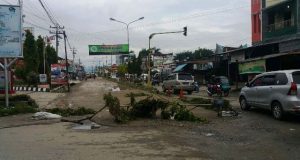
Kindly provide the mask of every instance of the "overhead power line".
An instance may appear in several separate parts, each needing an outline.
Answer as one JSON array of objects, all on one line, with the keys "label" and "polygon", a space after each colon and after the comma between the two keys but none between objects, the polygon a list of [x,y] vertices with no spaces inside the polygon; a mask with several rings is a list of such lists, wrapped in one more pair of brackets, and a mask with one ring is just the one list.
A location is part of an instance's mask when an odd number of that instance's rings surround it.
[{"label": "overhead power line", "polygon": [[27,21],[24,22],[24,23],[38,28],[46,31],[50,31],[51,30],[46,28],[35,24]]},{"label": "overhead power line", "polygon": [[43,0],[39,0],[40,3],[47,15],[50,20],[53,24],[53,25],[58,26],[59,26],[58,22],[57,22],[46,8],[42,1]]}]

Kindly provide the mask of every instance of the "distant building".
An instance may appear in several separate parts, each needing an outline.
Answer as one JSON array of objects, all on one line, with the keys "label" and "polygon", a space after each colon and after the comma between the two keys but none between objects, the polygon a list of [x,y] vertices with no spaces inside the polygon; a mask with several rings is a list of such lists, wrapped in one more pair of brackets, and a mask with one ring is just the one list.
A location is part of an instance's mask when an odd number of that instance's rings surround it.
[{"label": "distant building", "polygon": [[252,15],[252,43],[254,46],[274,43],[275,45],[273,50],[278,50],[278,52],[285,52],[297,50],[300,50],[300,5],[299,0],[252,0],[251,9]]}]

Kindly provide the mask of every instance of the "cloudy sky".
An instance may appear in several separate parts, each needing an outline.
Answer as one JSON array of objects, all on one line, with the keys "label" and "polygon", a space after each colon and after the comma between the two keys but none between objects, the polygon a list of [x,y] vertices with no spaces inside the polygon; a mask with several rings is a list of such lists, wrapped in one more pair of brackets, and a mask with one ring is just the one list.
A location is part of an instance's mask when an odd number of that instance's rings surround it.
[{"label": "cloudy sky", "polygon": [[[77,49],[76,59],[80,58],[85,65],[97,65],[105,63],[107,58],[110,63],[110,56],[88,56],[88,44],[121,44],[127,42],[126,25],[108,20],[111,17],[124,22],[130,22],[144,16],[145,19],[134,23],[130,25],[130,48],[136,53],[143,48],[148,48],[148,38],[151,33],[175,31],[182,30],[183,26],[188,26],[188,36],[186,37],[181,34],[159,35],[155,36],[151,42],[151,46],[160,48],[163,53],[176,53],[188,50],[194,50],[200,47],[215,49],[216,43],[228,46],[238,46],[246,43],[250,44],[251,33],[250,8],[250,0],[42,0],[50,10],[54,18],[58,21],[60,25],[65,27],[71,45]],[[38,0],[23,0],[24,6],[25,22],[24,26],[31,26],[35,27],[35,36],[40,35],[45,36],[49,35],[49,26],[53,25],[40,5]],[[18,0],[0,0],[1,4],[16,4]],[[59,56],[64,56],[63,43],[60,42]]]}]

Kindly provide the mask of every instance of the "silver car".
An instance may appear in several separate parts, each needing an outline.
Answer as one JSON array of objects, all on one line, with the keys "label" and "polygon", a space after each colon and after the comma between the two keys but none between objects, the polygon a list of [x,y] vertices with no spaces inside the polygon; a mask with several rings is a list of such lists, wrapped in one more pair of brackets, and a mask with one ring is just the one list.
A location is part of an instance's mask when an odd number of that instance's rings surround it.
[{"label": "silver car", "polygon": [[280,119],[284,118],[285,113],[300,113],[300,93],[298,89],[300,86],[300,70],[286,70],[282,71],[267,72],[256,76],[253,80],[246,84],[246,86],[242,88],[239,99],[241,108],[243,110],[248,110],[251,106],[263,108],[271,110],[272,114],[275,119]]},{"label": "silver car", "polygon": [[162,88],[165,93],[167,89],[168,90],[173,90],[174,94],[180,93],[178,92],[181,90],[186,91],[189,93],[187,94],[192,94],[193,90],[194,92],[194,87],[193,82],[194,84],[194,79],[192,75],[191,74],[181,73],[173,73],[175,74],[170,74],[167,79],[163,82]]}]

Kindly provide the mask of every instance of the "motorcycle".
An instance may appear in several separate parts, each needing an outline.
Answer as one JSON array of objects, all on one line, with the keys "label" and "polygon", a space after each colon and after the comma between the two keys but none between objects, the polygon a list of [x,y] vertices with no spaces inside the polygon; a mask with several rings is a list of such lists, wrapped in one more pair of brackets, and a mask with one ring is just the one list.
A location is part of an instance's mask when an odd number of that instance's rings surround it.
[{"label": "motorcycle", "polygon": [[220,96],[224,95],[225,97],[229,95],[230,88],[229,81],[224,77],[217,77],[216,79],[216,83],[209,83],[207,86],[207,92],[209,96],[211,96],[215,94],[218,94],[216,95]]},{"label": "motorcycle", "polygon": [[220,96],[224,95],[226,98],[229,94],[229,89],[225,89],[221,86],[223,85],[217,84],[208,84],[207,88],[207,92],[209,96],[211,96],[215,94],[218,94],[216,95]]},{"label": "motorcycle", "polygon": [[217,84],[208,84],[207,87],[207,92],[209,96],[211,96],[215,94],[219,95],[217,96],[222,96],[222,93],[221,86]]}]

